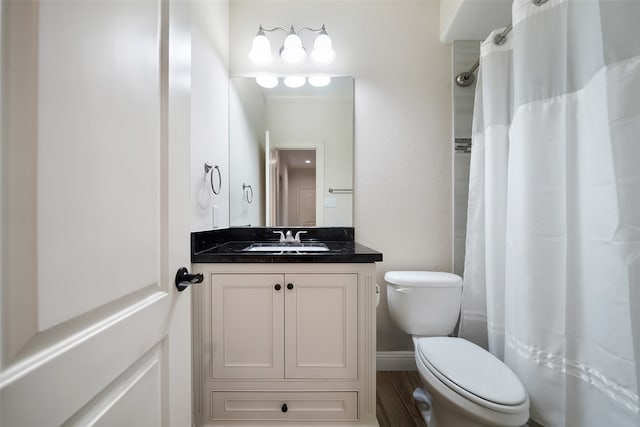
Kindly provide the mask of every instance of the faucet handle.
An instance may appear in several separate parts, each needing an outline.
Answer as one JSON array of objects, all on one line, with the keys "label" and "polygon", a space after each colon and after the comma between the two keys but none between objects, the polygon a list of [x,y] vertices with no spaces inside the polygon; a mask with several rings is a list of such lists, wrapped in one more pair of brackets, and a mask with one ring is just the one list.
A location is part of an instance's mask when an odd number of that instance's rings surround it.
[{"label": "faucet handle", "polygon": [[276,234],[280,234],[280,238],[279,240],[280,242],[284,242],[285,240],[284,232],[282,231],[271,231]]},{"label": "faucet handle", "polygon": [[299,242],[300,242],[300,235],[303,234],[307,233],[307,231],[298,231],[295,235],[294,241]]}]

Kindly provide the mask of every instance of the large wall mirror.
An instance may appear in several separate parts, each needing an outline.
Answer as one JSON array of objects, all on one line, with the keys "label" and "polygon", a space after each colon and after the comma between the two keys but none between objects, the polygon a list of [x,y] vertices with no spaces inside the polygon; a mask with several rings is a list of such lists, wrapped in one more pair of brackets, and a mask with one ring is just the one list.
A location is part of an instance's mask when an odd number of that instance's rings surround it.
[{"label": "large wall mirror", "polygon": [[230,226],[353,226],[353,77],[334,77],[328,86],[317,88],[306,84],[299,88],[288,88],[282,84],[270,89],[260,87],[252,77],[231,77],[229,86]]}]

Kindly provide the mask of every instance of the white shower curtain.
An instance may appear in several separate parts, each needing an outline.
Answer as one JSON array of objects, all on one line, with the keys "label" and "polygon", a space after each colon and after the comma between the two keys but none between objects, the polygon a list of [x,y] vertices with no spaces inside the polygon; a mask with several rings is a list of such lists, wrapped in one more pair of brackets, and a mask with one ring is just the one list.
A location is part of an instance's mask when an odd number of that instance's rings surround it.
[{"label": "white shower curtain", "polygon": [[595,427],[639,426],[640,342],[640,0],[551,0],[538,7],[529,0],[514,0],[512,30],[503,46],[493,44],[493,33],[481,46],[481,64],[475,102],[462,314],[460,335],[483,345],[507,363],[521,379],[530,395],[532,417],[546,426]]}]

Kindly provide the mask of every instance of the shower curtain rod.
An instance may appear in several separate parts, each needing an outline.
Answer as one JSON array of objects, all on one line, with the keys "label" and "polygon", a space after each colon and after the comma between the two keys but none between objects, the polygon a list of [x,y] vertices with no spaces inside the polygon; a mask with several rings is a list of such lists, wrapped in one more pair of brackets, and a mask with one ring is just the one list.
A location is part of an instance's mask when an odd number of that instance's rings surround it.
[{"label": "shower curtain rod", "polygon": [[[468,71],[458,74],[455,79],[457,85],[463,87],[467,87],[471,85],[475,80],[475,72],[479,66],[479,58]],[[498,45],[502,45],[507,39],[507,35],[512,29],[512,24],[509,24],[504,30],[495,36],[493,40],[494,44]]]},{"label": "shower curtain rod", "polygon": [[[471,85],[475,81],[475,77],[474,73],[479,66],[479,58],[470,69],[469,71],[458,74],[455,79],[457,85],[463,87],[467,87]],[[502,45],[507,39],[507,34],[513,29],[511,22],[504,30],[495,36],[493,40],[494,44],[498,45]],[[531,3],[535,6],[540,6],[549,0],[531,0]]]},{"label": "shower curtain rod", "polygon": [[494,44],[498,45],[502,45],[507,39],[507,35],[512,29],[513,28],[511,22],[504,30],[495,36],[493,40]]}]

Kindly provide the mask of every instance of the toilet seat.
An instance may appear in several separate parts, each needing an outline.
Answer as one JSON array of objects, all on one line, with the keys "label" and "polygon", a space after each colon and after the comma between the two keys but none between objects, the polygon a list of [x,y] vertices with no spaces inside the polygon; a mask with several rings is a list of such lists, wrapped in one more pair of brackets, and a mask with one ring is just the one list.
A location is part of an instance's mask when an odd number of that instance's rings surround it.
[{"label": "toilet seat", "polygon": [[459,395],[479,405],[492,410],[508,414],[521,412],[525,403],[528,407],[528,396],[520,381],[511,370],[493,355],[480,347],[463,339],[451,337],[426,337],[417,339],[416,346],[417,360],[436,377],[445,386]]}]

